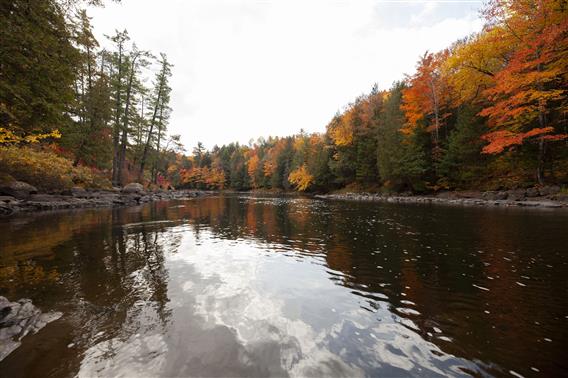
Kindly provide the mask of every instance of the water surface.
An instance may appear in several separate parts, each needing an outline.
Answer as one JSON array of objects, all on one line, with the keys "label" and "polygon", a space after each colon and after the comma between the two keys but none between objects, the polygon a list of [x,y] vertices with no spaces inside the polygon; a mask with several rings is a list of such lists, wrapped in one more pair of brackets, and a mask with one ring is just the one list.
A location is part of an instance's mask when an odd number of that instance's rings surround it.
[{"label": "water surface", "polygon": [[0,220],[0,294],[14,300],[27,296],[44,311],[62,311],[64,315],[35,335],[24,337],[22,346],[0,363],[1,376],[424,376],[559,376],[567,372],[568,318],[568,211],[464,208],[444,206],[327,201],[304,198],[262,198],[235,195],[155,203],[133,208],[87,210],[37,214]]}]

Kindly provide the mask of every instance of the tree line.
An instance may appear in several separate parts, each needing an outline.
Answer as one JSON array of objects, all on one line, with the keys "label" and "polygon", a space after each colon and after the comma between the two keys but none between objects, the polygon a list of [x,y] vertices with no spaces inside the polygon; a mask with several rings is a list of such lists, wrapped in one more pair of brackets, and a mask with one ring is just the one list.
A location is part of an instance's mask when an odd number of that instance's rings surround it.
[{"label": "tree line", "polygon": [[342,188],[404,190],[419,192],[443,189],[494,189],[568,182],[568,16],[568,2],[561,0],[493,0],[484,9],[485,26],[482,31],[456,42],[442,51],[425,53],[418,61],[415,73],[407,76],[387,90],[381,90],[375,85],[369,93],[361,96],[332,118],[324,133],[307,134],[303,132],[290,137],[261,139],[248,145],[230,144],[205,151],[200,143],[189,158],[178,160],[175,181],[180,185],[202,188],[269,189],[324,191]]},{"label": "tree line", "polygon": [[[0,69],[0,144],[21,146],[40,140],[45,142],[42,147],[71,160],[74,166],[86,166],[109,176],[116,187],[134,181],[157,183],[166,179],[167,166],[182,150],[179,136],[167,134],[167,130],[171,111],[170,102],[172,66],[163,52],[157,58],[149,51],[139,48],[130,38],[126,29],[105,37],[111,48],[102,48],[94,35],[90,19],[83,7],[87,4],[102,5],[98,0],[83,2],[76,0],[11,0],[0,3]],[[148,76],[155,76],[148,84]]]},{"label": "tree line", "polygon": [[[568,183],[568,21],[567,0],[491,0],[483,10],[485,25],[481,31],[456,42],[442,51],[425,53],[417,62],[416,71],[384,90],[375,85],[368,94],[361,95],[334,116],[323,133],[263,138],[247,145],[235,143],[207,150],[200,144],[186,157],[179,135],[169,135],[167,130],[172,110],[170,106],[172,65],[163,53],[157,57],[136,45],[125,30],[105,37],[110,48],[101,48],[94,35],[89,17],[83,7],[86,3],[100,5],[101,0],[9,0],[0,3],[0,156],[7,148],[22,148],[0,157],[0,169],[9,164],[10,156],[30,154],[30,159],[39,162],[44,155],[31,155],[26,146],[33,145],[63,158],[79,168],[88,168],[109,178],[115,186],[135,181],[162,186],[247,190],[252,189],[275,189],[309,191],[328,191],[342,188],[423,192],[442,189],[484,189]],[[23,169],[13,166],[9,173],[16,174]],[[86,176],[83,169],[74,176]],[[146,79],[150,74],[154,77],[149,84]]]}]

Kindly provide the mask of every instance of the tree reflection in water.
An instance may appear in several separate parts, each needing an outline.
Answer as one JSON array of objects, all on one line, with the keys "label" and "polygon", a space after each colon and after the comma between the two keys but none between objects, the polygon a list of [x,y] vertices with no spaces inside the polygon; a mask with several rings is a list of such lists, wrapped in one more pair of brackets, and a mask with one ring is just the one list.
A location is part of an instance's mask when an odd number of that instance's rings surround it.
[{"label": "tree reflection in water", "polygon": [[525,375],[536,369],[552,375],[566,368],[560,346],[567,343],[566,318],[568,295],[554,295],[558,290],[566,294],[566,256],[560,252],[568,240],[565,230],[567,214],[505,210],[330,202],[298,198],[256,198],[245,196],[219,196],[190,201],[154,203],[144,207],[41,214],[1,221],[8,232],[0,235],[0,294],[11,298],[30,297],[43,310],[62,310],[66,316],[33,337],[0,364],[10,376],[22,375],[22,365],[32,373],[52,372],[58,375],[127,374],[196,375],[355,375],[462,374],[469,371],[502,374],[511,370]]}]

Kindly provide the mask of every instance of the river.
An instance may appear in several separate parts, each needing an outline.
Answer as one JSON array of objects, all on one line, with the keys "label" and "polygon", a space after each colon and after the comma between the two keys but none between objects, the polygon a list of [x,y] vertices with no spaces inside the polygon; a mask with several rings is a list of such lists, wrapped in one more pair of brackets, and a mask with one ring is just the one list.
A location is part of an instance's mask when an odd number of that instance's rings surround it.
[{"label": "river", "polygon": [[63,316],[33,335],[25,336],[21,346],[0,362],[2,377],[37,376],[380,376],[560,376],[568,372],[568,211],[453,207],[440,205],[367,203],[292,197],[258,197],[246,195],[222,195],[189,200],[157,202],[138,207],[50,212],[0,219],[0,294],[11,300],[29,298],[43,311],[62,311]]}]

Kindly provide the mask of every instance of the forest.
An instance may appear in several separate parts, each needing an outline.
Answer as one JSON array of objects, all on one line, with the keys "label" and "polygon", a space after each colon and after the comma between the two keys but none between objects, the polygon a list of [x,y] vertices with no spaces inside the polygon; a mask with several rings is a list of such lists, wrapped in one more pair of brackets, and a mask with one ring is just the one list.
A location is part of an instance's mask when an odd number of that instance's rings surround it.
[{"label": "forest", "polygon": [[[333,116],[323,132],[310,134],[302,131],[293,136],[260,138],[247,144],[232,143],[207,150],[200,143],[187,155],[178,135],[167,134],[173,64],[163,55],[140,49],[123,30],[107,37],[114,47],[110,50],[102,49],[93,35],[89,18],[79,2],[14,0],[0,4],[1,31],[0,116],[0,173],[52,189],[63,186],[119,186],[138,181],[150,188],[259,189],[325,192],[339,189],[422,193],[440,190],[482,190],[568,184],[568,2],[561,0],[491,0],[482,11],[485,23],[482,31],[459,40],[440,52],[425,52],[417,61],[416,70],[383,90],[374,84],[368,94],[361,95]],[[155,75],[150,86],[145,83],[144,76]],[[191,129],[200,125],[183,125]]]},{"label": "forest", "polygon": [[164,53],[158,55],[138,47],[125,29],[107,37],[111,49],[102,49],[93,34],[91,21],[85,9],[86,5],[103,6],[99,1],[37,1],[18,0],[3,2],[0,6],[1,29],[0,40],[1,71],[0,86],[0,174],[9,175],[47,190],[55,190],[74,186],[99,187],[122,186],[130,182],[143,181],[148,184],[159,185],[169,161],[174,160],[183,150],[179,135],[169,135],[167,129],[171,111],[170,103],[172,65]]}]

